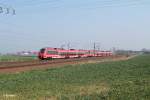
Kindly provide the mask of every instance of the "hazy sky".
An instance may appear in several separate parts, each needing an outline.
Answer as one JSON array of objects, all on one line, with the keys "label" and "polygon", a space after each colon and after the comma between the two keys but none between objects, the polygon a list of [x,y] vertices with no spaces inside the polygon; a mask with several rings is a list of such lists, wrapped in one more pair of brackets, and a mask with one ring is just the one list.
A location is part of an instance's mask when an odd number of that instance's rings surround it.
[{"label": "hazy sky", "polygon": [[101,49],[106,49],[108,50],[114,47],[121,49],[128,49],[139,50],[143,48],[147,48],[150,49],[150,0],[0,0],[0,6],[7,7],[13,7],[16,11],[16,15],[0,13],[0,52],[4,53],[9,52],[14,52],[24,50],[38,50],[43,47],[59,47],[62,45],[67,45],[69,42],[71,48],[80,48],[93,49],[93,43],[96,42],[96,44],[100,46]]}]

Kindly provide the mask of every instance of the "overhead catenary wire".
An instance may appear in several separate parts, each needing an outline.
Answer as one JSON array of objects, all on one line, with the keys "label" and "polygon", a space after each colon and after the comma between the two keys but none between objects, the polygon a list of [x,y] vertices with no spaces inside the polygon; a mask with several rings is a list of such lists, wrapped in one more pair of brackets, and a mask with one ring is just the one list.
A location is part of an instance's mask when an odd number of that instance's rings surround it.
[{"label": "overhead catenary wire", "polygon": [[85,5],[81,5],[73,8],[78,8],[91,9],[104,8],[108,8],[112,7],[110,8],[115,7],[126,7],[135,6],[136,7],[137,6],[146,5],[150,4],[150,2],[145,2],[140,0],[136,0],[128,1],[129,2],[125,1],[127,2],[122,2],[119,0],[121,2],[116,2],[114,3],[113,1],[109,2],[111,1],[107,2],[102,2],[104,3],[100,2],[102,3],[98,3],[95,5],[91,5],[87,6]]},{"label": "overhead catenary wire", "polygon": [[[86,1],[83,3],[79,3],[75,5],[73,4],[65,5],[65,0],[56,0],[54,3],[54,0],[50,1],[52,0],[48,1],[43,1],[37,0],[36,2],[25,5],[24,6],[24,7],[28,7],[30,6],[34,7],[39,6],[49,5],[56,8],[89,8],[87,9],[94,8],[104,8],[108,7],[106,8],[111,7],[122,7],[120,6],[124,7],[133,6],[141,5],[145,5],[150,4],[150,2],[146,0],[128,0],[124,1],[120,0],[108,0],[102,1],[96,0],[95,2],[91,0],[92,1],[93,2],[90,2],[90,5],[86,3],[88,1]],[[88,0],[89,2],[90,0]],[[38,2],[39,1],[41,2]]]},{"label": "overhead catenary wire", "polygon": [[[36,0],[32,1],[34,0],[29,0],[23,1],[15,0],[12,2],[11,0],[12,4],[16,2],[20,2],[17,4],[21,6],[19,7],[42,7],[42,6],[44,7],[45,5],[49,5],[50,8],[56,8],[60,9],[62,8],[66,8],[71,9],[69,8],[76,9],[95,9],[104,8],[121,7],[133,7],[142,6],[150,4],[150,1],[144,0],[123,0],[125,1],[121,0],[84,0],[82,1],[86,1],[81,3],[80,2],[76,4],[75,5],[70,3],[71,4],[66,4],[67,1],[63,0]],[[5,10],[6,8],[6,14],[8,14],[8,9],[11,9],[11,12],[14,16],[16,13],[15,9],[11,7],[7,7],[3,5],[2,3],[4,3],[4,4],[8,2],[8,0],[2,0],[0,3],[0,8],[2,4]]]},{"label": "overhead catenary wire", "polygon": [[[14,3],[15,5],[15,2],[18,2],[18,5],[20,5],[20,7],[32,7],[49,5],[50,7],[61,8],[99,8],[114,7],[118,7],[123,6],[121,7],[126,7],[134,5],[136,6],[139,5],[145,5],[150,4],[150,2],[147,0],[82,0],[82,4],[80,1],[79,4],[76,0],[76,4],[72,4],[71,1],[69,4],[65,4],[69,1],[63,0],[24,0],[26,1],[22,0],[22,1],[17,0],[13,0],[12,4]],[[4,4],[4,1],[3,2]]]},{"label": "overhead catenary wire", "polygon": [[12,1],[8,3],[11,4],[16,5],[17,3],[17,6],[22,7],[34,7],[40,5],[52,4],[56,3],[60,3],[61,0],[20,0],[22,1],[18,0],[13,0],[13,3]]}]

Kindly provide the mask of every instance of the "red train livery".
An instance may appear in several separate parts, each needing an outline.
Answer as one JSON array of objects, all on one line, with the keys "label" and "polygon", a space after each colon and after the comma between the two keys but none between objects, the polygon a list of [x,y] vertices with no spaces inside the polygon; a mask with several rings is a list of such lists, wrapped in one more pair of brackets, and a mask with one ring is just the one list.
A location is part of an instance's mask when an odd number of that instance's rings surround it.
[{"label": "red train livery", "polygon": [[111,56],[112,54],[112,52],[110,51],[106,51],[92,50],[85,50],[71,49],[68,50],[60,48],[42,48],[39,52],[39,56],[38,54],[39,59],[43,59],[58,58],[73,58],[88,57],[100,57]]}]

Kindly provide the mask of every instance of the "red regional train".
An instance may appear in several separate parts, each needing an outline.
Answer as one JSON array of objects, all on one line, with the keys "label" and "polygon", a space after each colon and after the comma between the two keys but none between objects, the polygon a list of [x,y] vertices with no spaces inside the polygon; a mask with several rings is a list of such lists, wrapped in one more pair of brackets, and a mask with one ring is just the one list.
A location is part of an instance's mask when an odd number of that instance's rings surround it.
[{"label": "red regional train", "polygon": [[61,58],[74,58],[89,57],[102,57],[111,56],[112,54],[112,52],[110,51],[106,51],[92,50],[85,50],[71,49],[68,50],[60,48],[52,48],[46,47],[48,48],[43,48],[40,50],[38,55],[39,59],[43,59],[42,60],[46,59]]}]

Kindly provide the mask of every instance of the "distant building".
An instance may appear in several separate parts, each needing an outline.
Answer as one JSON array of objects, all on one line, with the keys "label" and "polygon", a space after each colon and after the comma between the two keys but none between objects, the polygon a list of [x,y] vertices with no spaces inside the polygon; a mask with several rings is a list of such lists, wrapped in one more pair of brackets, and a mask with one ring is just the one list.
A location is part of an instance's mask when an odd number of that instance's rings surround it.
[{"label": "distant building", "polygon": [[21,51],[16,53],[18,54],[16,55],[23,56],[37,56],[38,54],[38,52],[36,51]]},{"label": "distant building", "polygon": [[117,50],[116,49],[115,54],[120,55],[132,55],[141,53],[141,51],[137,51],[129,50]]},{"label": "distant building", "polygon": [[142,53],[146,54],[150,54],[150,50],[144,48],[140,51],[142,51]]}]

